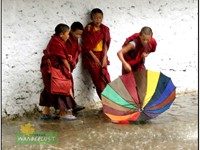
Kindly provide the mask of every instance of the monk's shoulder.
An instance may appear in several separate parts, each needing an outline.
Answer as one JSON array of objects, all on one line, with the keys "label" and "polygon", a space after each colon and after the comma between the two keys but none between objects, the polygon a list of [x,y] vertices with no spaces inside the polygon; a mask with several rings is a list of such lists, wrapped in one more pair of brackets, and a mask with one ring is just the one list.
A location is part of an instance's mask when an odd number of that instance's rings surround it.
[{"label": "monk's shoulder", "polygon": [[108,30],[109,30],[109,27],[104,24],[102,24],[102,27]]}]

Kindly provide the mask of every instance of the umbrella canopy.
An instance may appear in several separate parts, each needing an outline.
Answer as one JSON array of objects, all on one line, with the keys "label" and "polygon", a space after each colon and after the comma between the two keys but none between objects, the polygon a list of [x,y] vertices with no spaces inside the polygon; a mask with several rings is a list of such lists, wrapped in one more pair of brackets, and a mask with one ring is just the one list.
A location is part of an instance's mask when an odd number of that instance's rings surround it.
[{"label": "umbrella canopy", "polygon": [[169,77],[160,72],[156,72],[148,70],[136,72],[131,72],[127,74],[120,76],[116,79],[107,85],[101,95],[102,97],[103,110],[106,115],[110,118],[112,122],[117,123],[129,123],[129,121],[144,121],[156,117],[168,109],[171,105],[175,99],[176,95],[176,88]]}]

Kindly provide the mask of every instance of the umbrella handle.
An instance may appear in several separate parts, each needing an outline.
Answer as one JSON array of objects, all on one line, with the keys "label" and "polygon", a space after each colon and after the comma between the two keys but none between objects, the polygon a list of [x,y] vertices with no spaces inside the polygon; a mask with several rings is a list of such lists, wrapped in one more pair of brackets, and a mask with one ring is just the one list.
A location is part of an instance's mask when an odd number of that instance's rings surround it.
[{"label": "umbrella handle", "polygon": [[143,108],[139,108],[138,110],[139,112],[143,112],[144,109]]}]

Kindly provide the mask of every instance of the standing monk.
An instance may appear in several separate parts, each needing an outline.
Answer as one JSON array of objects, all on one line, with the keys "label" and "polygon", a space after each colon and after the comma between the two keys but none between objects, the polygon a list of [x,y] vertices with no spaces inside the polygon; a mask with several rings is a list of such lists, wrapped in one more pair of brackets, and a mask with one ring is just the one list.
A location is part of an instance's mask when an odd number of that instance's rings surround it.
[{"label": "standing monk", "polygon": [[78,63],[78,59],[79,55],[81,52],[81,47],[78,42],[79,38],[81,38],[83,31],[83,25],[79,22],[73,22],[71,26],[71,29],[68,40],[66,41],[67,51],[66,53],[68,53],[68,57],[70,64],[71,71],[72,73],[75,68],[76,68],[76,64]]},{"label": "standing monk", "polygon": [[92,22],[89,23],[84,29],[82,38],[83,54],[82,52],[83,59],[82,57],[84,67],[88,70],[94,84],[96,88],[97,93],[100,99],[101,99],[101,93],[109,82],[110,82],[110,76],[107,67],[107,65],[109,65],[108,57],[107,56],[107,52],[109,48],[111,39],[110,36],[109,28],[106,26],[102,24],[103,18],[103,11],[98,8],[96,8],[91,11],[91,18]]},{"label": "standing monk", "polygon": [[122,63],[122,74],[128,73],[132,71],[141,71],[145,69],[144,62],[145,64],[145,57],[147,57],[151,52],[155,52],[157,44],[155,39],[152,37],[153,35],[152,29],[150,27],[146,27],[146,26],[141,29],[140,33],[136,33],[126,39],[125,43],[123,45],[121,50],[119,50],[117,54],[119,58]]},{"label": "standing monk", "polygon": [[[73,22],[71,26],[71,29],[68,40],[66,41],[66,45],[67,49],[66,54],[68,55],[68,59],[70,66],[71,74],[76,67],[77,62],[78,64],[78,59],[79,55],[81,52],[81,46],[79,44],[78,39],[81,38],[83,31],[83,25],[79,22]],[[84,109],[86,107],[81,106],[76,104],[73,108],[72,112],[74,113],[78,113],[77,112]],[[72,89],[73,94],[72,92],[73,97],[74,95],[74,88],[73,75],[72,77],[72,84],[73,82]]]}]

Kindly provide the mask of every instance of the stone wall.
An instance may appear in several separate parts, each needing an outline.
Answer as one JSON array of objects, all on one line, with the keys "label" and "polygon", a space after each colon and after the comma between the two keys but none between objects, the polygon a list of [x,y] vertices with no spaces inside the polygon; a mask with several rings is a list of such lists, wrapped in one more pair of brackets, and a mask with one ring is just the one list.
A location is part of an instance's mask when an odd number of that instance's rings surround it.
[{"label": "stone wall", "polygon": [[[46,46],[51,36],[54,32],[55,26],[59,23],[65,23],[70,26],[74,21],[78,21],[82,22],[84,26],[90,21],[89,14],[93,8],[98,7],[102,9],[104,13],[104,18],[103,23],[110,28],[111,36],[112,40],[108,55],[111,62],[109,69],[112,81],[121,74],[121,64],[116,54],[126,38],[136,32],[139,32],[142,27],[146,25],[152,27],[154,33],[154,37],[157,41],[158,45],[155,53],[150,54],[146,60],[146,67],[152,70],[161,71],[165,74],[171,77],[177,88],[178,93],[183,92],[197,90],[197,85],[198,39],[197,0],[161,0],[128,0],[124,1],[118,0],[109,0],[100,2],[97,0],[9,0],[2,0],[2,116],[12,115],[16,114],[21,115],[38,107],[39,97],[41,91],[43,87],[40,70],[40,62],[42,55],[42,51]],[[78,66],[74,72],[75,88],[75,94],[77,103],[87,106],[95,104],[99,100],[92,83],[87,73],[82,67],[80,57]]]}]

